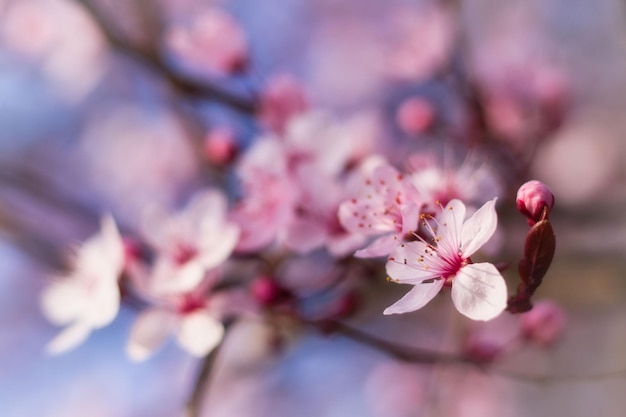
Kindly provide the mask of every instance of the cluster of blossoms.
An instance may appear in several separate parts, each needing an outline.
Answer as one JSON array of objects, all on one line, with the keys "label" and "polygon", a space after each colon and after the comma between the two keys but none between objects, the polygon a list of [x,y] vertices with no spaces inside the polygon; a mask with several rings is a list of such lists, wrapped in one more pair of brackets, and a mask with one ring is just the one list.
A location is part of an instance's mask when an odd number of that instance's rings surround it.
[{"label": "cluster of blossoms", "polygon": [[[273,294],[258,296],[261,271],[243,281],[255,283],[249,287],[220,285],[237,271],[238,259],[278,259],[285,268],[268,271],[276,288],[264,286],[262,291],[295,293],[336,284],[347,274],[337,273],[339,262],[350,258],[387,258],[387,273],[392,281],[414,285],[413,290],[383,313],[404,313],[421,308],[445,286],[451,287],[454,304],[461,313],[475,320],[489,320],[505,310],[507,293],[503,278],[491,263],[472,263],[471,256],[495,233],[497,222],[494,196],[500,188],[483,166],[476,166],[473,173],[442,168],[430,154],[414,155],[407,171],[402,173],[381,154],[363,152],[359,123],[338,124],[319,111],[295,114],[281,131],[272,131],[257,139],[238,161],[234,171],[239,181],[238,195],[231,208],[224,192],[214,188],[197,193],[183,210],[173,214],[156,207],[147,208],[140,229],[141,245],[122,240],[111,216],[104,219],[101,231],[79,248],[73,273],[48,287],[43,296],[44,313],[56,324],[71,324],[47,346],[52,353],[68,350],[82,342],[91,331],[111,323],[118,311],[122,293],[144,308],[132,329],[127,349],[130,358],[144,360],[170,336],[193,355],[204,356],[221,341],[224,331],[223,322],[234,315],[258,314]],[[328,267],[308,284],[292,275],[308,275],[293,265],[304,265],[307,259],[323,259]],[[471,203],[485,198],[485,193],[491,193],[489,201],[477,209]],[[465,221],[466,210],[476,211]],[[288,268],[289,259],[299,261]],[[459,197],[468,201],[468,210]]]},{"label": "cluster of blossoms", "polygon": [[[303,88],[291,76],[280,75],[270,80],[260,95],[254,114],[263,130],[244,152],[238,147],[235,132],[219,126],[207,134],[203,148],[205,160],[222,170],[237,184],[225,190],[214,188],[199,191],[182,210],[175,212],[149,206],[133,236],[123,240],[111,216],[104,217],[100,232],[79,247],[71,273],[47,286],[42,297],[43,312],[53,323],[68,326],[47,346],[50,353],[64,352],[83,342],[91,332],[113,322],[124,299],[141,310],[131,330],[126,350],[132,360],[145,360],[171,336],[190,354],[203,357],[221,342],[230,318],[279,312],[305,320],[343,317],[355,308],[354,293],[371,272],[372,258],[384,262],[388,281],[413,286],[406,295],[383,311],[385,315],[407,313],[422,308],[445,288],[449,288],[455,309],[472,320],[487,321],[499,316],[508,306],[508,292],[504,278],[494,264],[471,259],[482,248],[487,253],[494,249],[486,245],[497,232],[496,201],[503,196],[503,183],[496,171],[472,152],[461,165],[448,164],[427,148],[408,145],[407,151],[383,141],[385,128],[376,116],[364,113],[339,122],[324,112],[312,109]],[[189,25],[173,26],[166,37],[170,51],[195,69],[221,76],[243,72],[249,60],[246,37],[230,16],[218,9],[209,9],[195,15]],[[423,62],[413,55],[416,39],[411,33],[393,61],[396,77],[418,79],[443,65],[451,38],[448,14],[429,12],[433,45]],[[397,109],[396,122],[404,134],[417,137],[436,123],[435,108],[422,98],[406,98]],[[529,182],[519,191],[517,205],[532,226],[546,231],[544,222],[555,201],[543,183]],[[528,278],[517,304],[529,310],[529,299],[541,278],[527,265]],[[531,319],[526,321],[525,336],[540,338]]]}]

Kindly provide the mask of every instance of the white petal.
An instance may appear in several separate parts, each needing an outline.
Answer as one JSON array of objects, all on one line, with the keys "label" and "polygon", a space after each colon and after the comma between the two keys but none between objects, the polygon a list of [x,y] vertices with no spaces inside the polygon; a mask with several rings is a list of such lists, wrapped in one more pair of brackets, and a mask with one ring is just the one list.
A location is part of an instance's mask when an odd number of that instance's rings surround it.
[{"label": "white petal", "polygon": [[459,200],[453,199],[448,203],[439,216],[439,224],[437,234],[441,237],[441,241],[446,242],[453,249],[459,249],[461,242],[461,234],[466,211],[465,205]]},{"label": "white petal", "polygon": [[159,296],[171,294],[175,294],[189,291],[195,288],[203,279],[205,275],[205,270],[197,259],[188,262],[182,265],[176,264],[163,256],[157,259],[153,272],[150,278],[149,292],[154,296]]},{"label": "white petal", "polygon": [[117,281],[106,280],[98,282],[98,286],[93,293],[87,295],[89,298],[86,302],[84,314],[82,319],[95,328],[100,328],[109,324],[115,319],[119,310],[120,300],[120,293]]},{"label": "white petal", "polygon": [[118,230],[111,216],[105,216],[101,222],[101,230],[82,244],[78,252],[76,262],[76,276],[89,276],[96,275],[102,279],[108,279],[116,282],[123,267],[124,255],[124,248],[122,240]]},{"label": "white petal", "polygon": [[506,307],[507,301],[507,290],[505,281],[495,266],[489,263],[479,263],[463,266],[453,281],[451,294],[453,302],[459,312],[473,320],[481,320],[486,321],[494,318],[500,314]]},{"label": "white petal", "polygon": [[116,281],[121,271],[124,263],[125,253],[123,241],[119,231],[113,218],[111,215],[105,215],[101,221],[101,228],[103,251],[104,252],[103,257],[105,257],[110,264],[109,268],[114,273]]},{"label": "white petal", "polygon": [[234,249],[238,241],[240,233],[239,227],[233,223],[228,223],[221,226],[218,230],[214,230],[205,233],[201,242],[199,242],[200,257],[203,267],[207,269],[211,269],[217,266],[226,260],[230,255]]},{"label": "white petal", "polygon": [[220,191],[216,189],[207,189],[207,190],[199,192],[193,197],[182,214],[184,216],[192,223],[201,224],[206,222],[211,223],[223,219],[227,211],[228,204],[225,195]]},{"label": "white petal", "polygon": [[497,215],[495,209],[495,205],[496,199],[494,198],[486,203],[479,209],[468,219],[464,222],[461,237],[461,250],[464,258],[470,257],[473,254],[490,239],[497,227]]},{"label": "white petal", "polygon": [[385,309],[383,313],[385,315],[406,313],[420,309],[436,296],[442,288],[444,282],[443,278],[430,283],[421,283],[415,286],[402,298],[391,306]]},{"label": "white petal", "polygon": [[78,322],[69,326],[63,330],[50,342],[46,345],[46,353],[54,355],[66,352],[76,347],[85,341],[92,329],[89,325],[83,322]]},{"label": "white petal", "polygon": [[211,351],[222,340],[224,333],[224,328],[222,324],[205,311],[198,311],[187,315],[182,319],[180,328],[177,337],[178,344],[193,355],[200,357],[205,355]]},{"label": "white petal", "polygon": [[393,234],[387,234],[378,238],[365,248],[355,252],[354,256],[360,258],[368,258],[384,256],[390,254],[395,248],[401,244],[401,240],[397,235]]},{"label": "white petal", "polygon": [[386,272],[389,277],[402,283],[415,284],[421,283],[422,281],[434,278],[438,278],[438,275],[429,270],[425,269],[418,259],[422,256],[429,256],[424,253],[427,247],[423,242],[414,241],[400,244],[391,254],[386,265]]},{"label": "white petal", "polygon": [[159,309],[151,309],[145,311],[139,315],[132,328],[126,348],[127,354],[131,360],[138,361],[142,361],[146,359],[158,348],[162,345],[169,336],[173,334],[177,322],[177,318],[172,312]]},{"label": "white petal", "polygon": [[69,323],[78,319],[84,308],[86,300],[80,283],[70,278],[66,278],[61,281],[56,282],[44,289],[41,296],[41,309],[45,317],[54,324],[61,325]]}]

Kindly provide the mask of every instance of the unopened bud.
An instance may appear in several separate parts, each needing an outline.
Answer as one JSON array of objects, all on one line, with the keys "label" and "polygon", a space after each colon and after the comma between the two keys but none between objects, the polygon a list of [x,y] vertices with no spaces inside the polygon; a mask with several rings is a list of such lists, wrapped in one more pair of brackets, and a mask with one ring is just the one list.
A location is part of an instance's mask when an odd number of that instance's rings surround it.
[{"label": "unopened bud", "polygon": [[205,156],[209,162],[221,166],[229,164],[237,156],[239,149],[233,134],[232,131],[226,128],[218,128],[209,132],[204,142],[204,150]]},{"label": "unopened bud", "polygon": [[396,116],[396,120],[400,128],[406,133],[410,135],[416,135],[424,132],[432,126],[435,118],[435,112],[432,105],[427,100],[417,97],[411,97],[402,102],[397,111]]},{"label": "unopened bud", "polygon": [[543,346],[547,346],[555,342],[561,335],[566,324],[566,316],[562,309],[556,304],[550,301],[543,301],[536,304],[533,309],[522,315],[520,319],[520,329],[523,337],[528,340]]},{"label": "unopened bud", "polygon": [[271,78],[261,93],[258,118],[268,127],[276,132],[283,132],[289,121],[295,116],[305,112],[308,108],[308,100],[303,87],[296,79],[289,75],[281,74]]},{"label": "unopened bud", "polygon": [[518,210],[527,217],[529,224],[532,226],[541,219],[544,208],[547,208],[548,212],[554,207],[554,195],[548,187],[540,181],[533,180],[525,183],[519,188],[516,201]]},{"label": "unopened bud", "polygon": [[287,298],[289,294],[288,291],[283,288],[271,277],[263,275],[258,277],[252,282],[251,289],[253,297],[262,305],[266,307],[269,307],[278,303]]}]

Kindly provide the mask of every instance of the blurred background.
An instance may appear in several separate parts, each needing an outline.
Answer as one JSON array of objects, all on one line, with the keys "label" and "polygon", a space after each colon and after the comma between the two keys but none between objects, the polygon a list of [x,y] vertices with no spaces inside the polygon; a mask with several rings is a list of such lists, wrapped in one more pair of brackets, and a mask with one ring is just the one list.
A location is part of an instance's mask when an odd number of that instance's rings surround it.
[{"label": "blurred background", "polygon": [[[568,319],[563,337],[550,348],[529,347],[504,358],[493,372],[457,365],[419,365],[402,363],[340,336],[326,337],[314,332],[293,332],[279,350],[271,346],[271,330],[261,322],[241,322],[230,333],[215,365],[202,416],[590,416],[622,416],[626,403],[626,168],[626,117],[626,10],[619,0],[508,0],[413,1],[405,0],[269,0],[159,0],[0,0],[0,413],[3,417],[52,416],[181,416],[200,363],[171,344],[146,363],[134,364],[125,357],[124,347],[135,311],[124,307],[113,324],[92,334],[86,343],[64,356],[46,357],[43,348],[58,330],[40,315],[39,296],[49,277],[63,271],[69,250],[97,231],[100,215],[112,212],[124,233],[136,232],[144,205],[180,206],[198,187],[225,182],[207,154],[207,135],[226,128],[243,148],[261,132],[254,103],[276,74],[288,73],[301,83],[310,103],[343,118],[377,116],[387,137],[423,142],[464,130],[473,118],[464,106],[467,84],[482,108],[483,125],[496,139],[487,146],[504,147],[521,162],[517,166],[491,152],[509,185],[533,178],[546,182],[557,197],[552,218],[558,245],[554,263],[537,297],[554,299],[565,309]],[[420,314],[389,318],[380,314],[403,290],[388,290],[382,278],[367,291],[367,306],[352,319],[353,323],[381,337],[410,345],[447,350],[467,326],[451,309],[450,300],[437,300]],[[503,214],[503,252],[518,255],[527,225],[512,213]],[[396,110],[407,97],[418,97],[427,104],[425,125],[405,125]],[[235,25],[203,30],[198,20],[212,7],[227,12]],[[483,330],[505,340],[515,318],[505,317]],[[555,377],[528,381],[506,373],[510,371]],[[453,76],[460,67],[465,85]]]}]

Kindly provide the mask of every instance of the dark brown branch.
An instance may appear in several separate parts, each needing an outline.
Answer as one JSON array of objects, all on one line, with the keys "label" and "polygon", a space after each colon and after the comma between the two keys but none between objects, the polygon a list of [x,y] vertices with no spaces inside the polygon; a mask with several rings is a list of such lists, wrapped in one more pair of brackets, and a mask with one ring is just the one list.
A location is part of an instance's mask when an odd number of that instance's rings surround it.
[{"label": "dark brown branch", "polygon": [[426,364],[436,364],[447,363],[480,365],[482,364],[466,356],[451,354],[427,349],[405,346],[393,343],[383,339],[378,338],[360,330],[337,321],[331,320],[318,322],[307,322],[325,333],[333,332],[385,353],[397,359],[408,362]]}]

